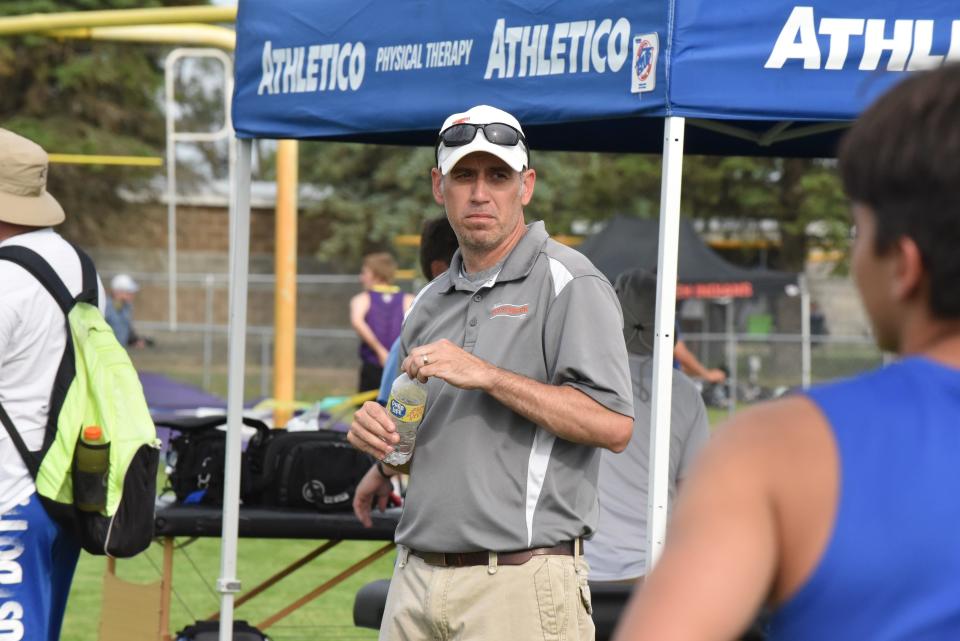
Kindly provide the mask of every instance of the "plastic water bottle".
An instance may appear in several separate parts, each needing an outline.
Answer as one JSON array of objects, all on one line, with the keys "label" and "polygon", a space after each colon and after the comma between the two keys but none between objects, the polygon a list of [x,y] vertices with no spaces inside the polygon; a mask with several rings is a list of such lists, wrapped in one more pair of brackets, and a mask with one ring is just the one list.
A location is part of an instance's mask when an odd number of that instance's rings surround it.
[{"label": "plastic water bottle", "polygon": [[387,409],[395,425],[400,438],[393,451],[384,458],[384,462],[393,466],[402,465],[410,459],[413,451],[418,428],[423,418],[427,396],[427,387],[415,379],[411,379],[406,373],[401,373],[393,383],[387,405]]},{"label": "plastic water bottle", "polygon": [[109,443],[105,441],[101,427],[93,425],[83,428],[75,451],[73,477],[74,503],[79,510],[91,512],[103,511],[106,506],[107,482],[109,467]]}]

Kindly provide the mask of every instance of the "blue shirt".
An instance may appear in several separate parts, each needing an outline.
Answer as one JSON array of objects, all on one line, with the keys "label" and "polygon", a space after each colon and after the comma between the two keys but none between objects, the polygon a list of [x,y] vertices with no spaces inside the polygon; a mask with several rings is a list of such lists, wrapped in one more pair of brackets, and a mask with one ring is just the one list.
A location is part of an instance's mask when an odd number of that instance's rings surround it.
[{"label": "blue shirt", "polygon": [[921,357],[913,357],[853,379],[813,389],[808,394],[827,418],[836,442],[840,466],[839,501],[832,534],[820,562],[805,585],[773,616],[770,639],[780,641],[838,639],[881,641],[928,641],[960,638],[960,400],[960,371]]},{"label": "blue shirt", "polygon": [[398,337],[393,343],[389,351],[388,356],[383,368],[383,372],[379,391],[376,400],[382,405],[386,405],[394,381],[399,374],[399,366],[400,338]]},{"label": "blue shirt", "polygon": [[133,306],[127,302],[122,303],[119,309],[112,299],[108,299],[105,314],[105,320],[113,330],[118,341],[124,347],[128,346],[130,338],[133,333],[132,326]]}]

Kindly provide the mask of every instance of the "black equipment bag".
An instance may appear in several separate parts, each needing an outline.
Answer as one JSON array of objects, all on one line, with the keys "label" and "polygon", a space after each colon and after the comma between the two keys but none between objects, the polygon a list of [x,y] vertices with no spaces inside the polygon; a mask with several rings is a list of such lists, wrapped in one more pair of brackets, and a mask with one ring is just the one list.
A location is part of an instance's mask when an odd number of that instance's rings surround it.
[{"label": "black equipment bag", "polygon": [[[176,634],[175,641],[218,641],[220,621],[198,621],[194,624],[189,625]],[[270,641],[269,637],[256,628],[241,620],[234,620],[232,641]]]},{"label": "black equipment bag", "polygon": [[[205,417],[189,417],[165,419],[157,422],[157,426],[168,427],[180,433],[170,441],[167,457],[169,487],[173,490],[179,503],[221,506],[223,501],[226,434],[220,427],[226,424],[226,417],[221,415]],[[256,428],[258,436],[271,431],[266,424],[256,419],[244,417],[243,424]],[[246,464],[246,458],[241,456],[241,494],[250,480],[249,471]]]},{"label": "black equipment bag", "polygon": [[249,491],[244,494],[244,504],[251,505],[298,508],[312,508],[322,512],[349,511],[357,485],[373,463],[373,459],[349,445],[345,433],[327,430],[290,432],[276,428],[264,434],[257,434],[249,444],[246,454],[250,475]]}]

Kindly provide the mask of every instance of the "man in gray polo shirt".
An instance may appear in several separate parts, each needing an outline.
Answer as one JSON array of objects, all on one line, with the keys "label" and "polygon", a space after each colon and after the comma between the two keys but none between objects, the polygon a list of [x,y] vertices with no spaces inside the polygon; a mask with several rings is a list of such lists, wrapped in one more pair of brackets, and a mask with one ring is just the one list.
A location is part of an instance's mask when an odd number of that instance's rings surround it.
[{"label": "man in gray polo shirt", "polygon": [[[476,638],[496,640],[538,638],[594,639],[586,567],[576,540],[593,534],[597,520],[597,478],[601,447],[620,452],[629,440],[633,421],[632,393],[619,305],[612,287],[584,256],[551,240],[540,222],[525,226],[523,209],[532,199],[536,176],[519,122],[508,113],[485,105],[449,117],[441,129],[432,181],[435,200],[444,207],[461,245],[448,271],[421,290],[405,322],[401,338],[401,369],[427,383],[428,398],[414,453],[404,511],[395,536],[400,549],[384,615],[380,639]],[[348,436],[354,445],[381,460],[399,439],[386,409],[368,402],[356,414]],[[395,471],[378,463],[361,483],[355,507],[361,520],[369,521],[370,499],[384,499]]]}]

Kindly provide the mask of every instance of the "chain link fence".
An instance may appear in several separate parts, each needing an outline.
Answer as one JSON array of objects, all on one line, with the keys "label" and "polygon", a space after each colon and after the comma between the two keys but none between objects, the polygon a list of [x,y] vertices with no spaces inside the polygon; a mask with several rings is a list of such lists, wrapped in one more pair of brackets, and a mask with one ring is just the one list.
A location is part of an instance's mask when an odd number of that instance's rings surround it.
[{"label": "chain link fence", "polygon": [[[181,302],[175,330],[167,317],[166,273],[135,273],[142,288],[136,302],[135,327],[140,334],[152,338],[153,346],[131,351],[137,368],[162,373],[222,396],[226,392],[228,280],[223,274],[179,274],[178,294]],[[349,322],[349,299],[362,290],[355,275],[300,275],[297,281],[297,326],[296,375],[298,400],[313,401],[324,396],[356,392],[359,342]],[[725,402],[753,402],[802,385],[801,336],[797,333],[741,332],[682,332],[682,339],[707,367],[725,367],[729,376]],[[254,273],[250,278],[246,356],[246,395],[248,400],[272,396],[274,328],[274,276]],[[812,335],[811,340],[811,379],[814,383],[854,374],[881,365],[885,358],[868,335]],[[417,284],[407,281],[398,283],[405,291],[414,291]]]}]

